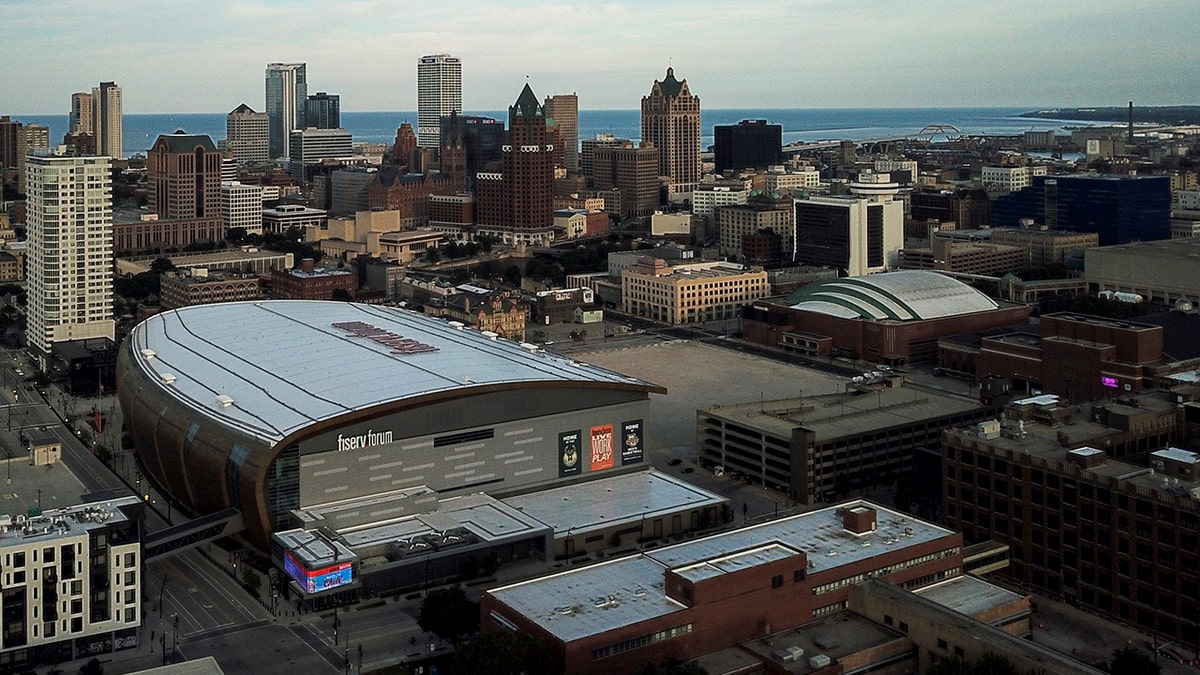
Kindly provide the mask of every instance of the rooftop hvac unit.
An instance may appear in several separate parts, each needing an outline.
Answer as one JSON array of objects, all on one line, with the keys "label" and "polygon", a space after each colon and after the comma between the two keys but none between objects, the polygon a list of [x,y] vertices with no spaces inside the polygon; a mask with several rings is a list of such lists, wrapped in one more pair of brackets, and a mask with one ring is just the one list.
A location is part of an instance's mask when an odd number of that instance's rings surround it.
[{"label": "rooftop hvac unit", "polygon": [[227,395],[221,394],[216,397],[216,401],[218,405],[222,408],[227,408],[231,407],[234,403],[234,399]]},{"label": "rooftop hvac unit", "polygon": [[827,655],[823,654],[819,654],[812,656],[809,660],[809,666],[815,669],[828,667],[832,662],[831,658]]},{"label": "rooftop hvac unit", "polygon": [[173,385],[177,379],[175,375],[170,373],[160,373],[159,376],[160,381],[167,385]]},{"label": "rooftop hvac unit", "polygon": [[784,663],[798,661],[803,657],[804,649],[798,646],[790,646],[775,651],[772,655]]},{"label": "rooftop hvac unit", "polygon": [[146,348],[141,350],[142,356],[147,360],[151,360],[156,356],[156,352],[150,349]]}]

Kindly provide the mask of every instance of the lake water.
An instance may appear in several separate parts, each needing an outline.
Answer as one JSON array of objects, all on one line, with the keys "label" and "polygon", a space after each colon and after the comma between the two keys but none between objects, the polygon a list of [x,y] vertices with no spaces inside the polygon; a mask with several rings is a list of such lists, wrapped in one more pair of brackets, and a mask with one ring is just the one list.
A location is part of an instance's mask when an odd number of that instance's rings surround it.
[{"label": "lake water", "polygon": [[[848,108],[844,109],[725,109],[701,110],[702,146],[712,145],[712,126],[736,123],[745,119],[763,119],[783,127],[783,142],[877,138],[915,135],[927,125],[950,125],[967,135],[1017,135],[1029,130],[1061,130],[1065,125],[1086,126],[1098,123],[1066,120],[1046,120],[1016,117],[1028,108]],[[225,138],[225,113],[180,113],[176,114],[128,114],[124,116],[124,151],[126,156],[146,152],[158,135],[171,133],[180,128],[190,133],[208,134],[216,141]],[[406,121],[416,125],[416,111],[394,112],[343,112],[341,122],[357,142],[391,143],[400,124]],[[599,133],[610,133],[619,138],[639,139],[640,135],[640,110],[580,110],[580,139],[592,138]],[[61,142],[69,124],[66,114],[18,116],[20,122],[47,125],[53,143]],[[467,114],[506,119],[507,111],[467,111]]]}]

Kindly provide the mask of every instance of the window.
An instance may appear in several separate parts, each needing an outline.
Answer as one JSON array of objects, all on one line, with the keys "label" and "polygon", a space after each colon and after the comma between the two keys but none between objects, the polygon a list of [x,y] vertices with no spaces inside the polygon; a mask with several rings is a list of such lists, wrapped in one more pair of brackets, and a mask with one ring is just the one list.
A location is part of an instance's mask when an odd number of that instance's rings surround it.
[{"label": "window", "polygon": [[939,638],[937,641],[937,646],[939,649],[946,650],[948,647],[947,641],[943,639]]},{"label": "window", "polygon": [[781,588],[783,586],[784,578],[782,574],[773,576],[771,585],[773,589]]}]

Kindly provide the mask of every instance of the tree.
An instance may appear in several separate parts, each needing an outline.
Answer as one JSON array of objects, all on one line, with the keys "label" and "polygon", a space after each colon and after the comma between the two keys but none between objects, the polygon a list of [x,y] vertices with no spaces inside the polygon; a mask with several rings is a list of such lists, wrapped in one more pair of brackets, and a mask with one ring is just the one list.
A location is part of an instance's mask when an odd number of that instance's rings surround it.
[{"label": "tree", "polygon": [[483,635],[459,647],[455,654],[455,672],[488,675],[518,675],[525,672],[531,675],[548,675],[555,670],[551,663],[551,654],[542,642],[523,632],[497,631]]},{"label": "tree", "polygon": [[332,300],[351,302],[353,299],[351,295],[346,289],[338,288],[333,290],[331,297]]},{"label": "tree", "polygon": [[512,265],[507,268],[504,273],[504,278],[505,282],[514,287],[520,287],[522,279],[521,269],[516,265]]},{"label": "tree", "polygon": [[1114,675],[1159,675],[1161,669],[1148,654],[1131,646],[1127,646],[1114,651],[1112,659],[1108,666],[1108,671]]},{"label": "tree", "polygon": [[449,588],[431,591],[422,602],[418,619],[418,624],[422,629],[450,641],[456,646],[462,637],[478,631],[480,621],[478,604],[469,600],[462,589],[456,586]]},{"label": "tree", "polygon": [[165,257],[159,257],[152,262],[149,269],[151,271],[159,274],[170,271],[174,271],[176,267],[170,259]]},{"label": "tree", "polygon": [[103,675],[104,671],[103,665],[98,658],[93,658],[79,668],[79,675]]},{"label": "tree", "polygon": [[431,247],[426,249],[424,257],[428,263],[435,264],[440,261],[441,257],[440,253],[437,247]]},{"label": "tree", "polygon": [[243,570],[242,580],[245,587],[252,597],[259,598],[259,590],[262,584],[262,580],[256,571],[247,566]]}]

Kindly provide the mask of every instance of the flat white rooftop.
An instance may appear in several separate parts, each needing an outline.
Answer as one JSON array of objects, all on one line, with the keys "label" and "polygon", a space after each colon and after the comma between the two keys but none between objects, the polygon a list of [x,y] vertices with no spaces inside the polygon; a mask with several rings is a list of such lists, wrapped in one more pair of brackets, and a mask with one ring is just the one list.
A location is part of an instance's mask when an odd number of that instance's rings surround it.
[{"label": "flat white rooftop", "polygon": [[915,593],[963,614],[977,618],[984,612],[1019,601],[1023,596],[975,577],[963,575],[925,588],[914,590]]},{"label": "flat white rooftop", "polygon": [[663,391],[643,381],[470,330],[410,310],[342,302],[279,300],[191,306],[160,313],[139,324],[130,335],[133,365],[143,370],[150,380],[203,415],[272,444],[309,425],[363,409],[424,395],[457,390],[469,395],[470,388],[501,384],[543,382],[549,384],[572,382],[612,384]]},{"label": "flat white rooftop", "polygon": [[[806,552],[811,575],[872,557],[883,552],[906,548],[953,535],[952,531],[861,500],[703,538],[487,591],[493,596],[530,619],[561,640],[568,642],[683,610],[685,606],[665,596],[664,573],[669,569],[694,578],[714,576],[781,558],[790,550]],[[836,510],[859,505],[877,509],[877,530],[863,535],[848,534]]]},{"label": "flat white rooftop", "polygon": [[648,470],[606,478],[504,499],[504,503],[550,526],[556,537],[582,533],[592,530],[653,519],[685,509],[717,505],[724,502],[724,498],[669,475],[653,470]]}]

